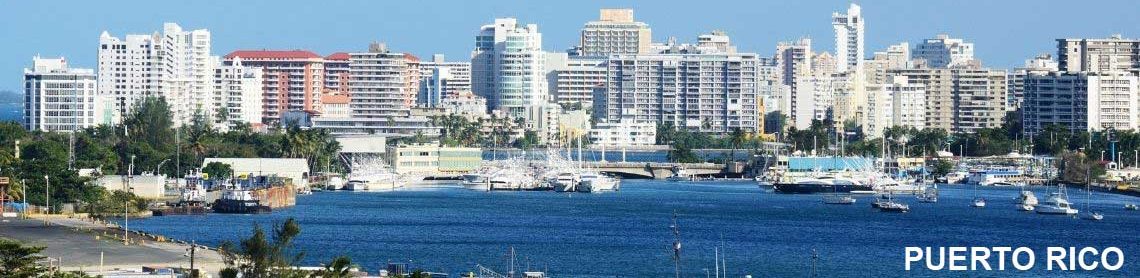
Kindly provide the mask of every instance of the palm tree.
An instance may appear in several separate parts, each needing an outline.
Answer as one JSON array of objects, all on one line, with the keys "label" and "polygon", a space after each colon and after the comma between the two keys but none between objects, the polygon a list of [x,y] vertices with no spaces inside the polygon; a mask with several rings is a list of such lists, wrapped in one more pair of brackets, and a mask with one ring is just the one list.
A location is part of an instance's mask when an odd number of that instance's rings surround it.
[{"label": "palm tree", "polygon": [[350,257],[345,256],[339,256],[314,275],[315,277],[328,278],[342,278],[353,277],[351,270],[356,266],[352,264]]}]

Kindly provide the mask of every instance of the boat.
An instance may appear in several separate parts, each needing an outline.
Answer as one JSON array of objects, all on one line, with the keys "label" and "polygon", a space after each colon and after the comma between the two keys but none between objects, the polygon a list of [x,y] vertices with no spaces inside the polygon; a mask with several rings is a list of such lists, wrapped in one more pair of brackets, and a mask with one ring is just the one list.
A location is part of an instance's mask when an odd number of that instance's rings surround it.
[{"label": "boat", "polygon": [[1085,208],[1086,214],[1082,216],[1084,219],[1096,221],[1103,220],[1104,216],[1098,212],[1091,210],[1091,200],[1092,196],[1091,191],[1091,181],[1086,184],[1086,192],[1087,192]]},{"label": "boat", "polygon": [[923,193],[918,196],[918,200],[923,203],[934,203],[938,202],[938,196],[939,194],[937,188],[937,184],[934,184],[934,188],[927,188]]},{"label": "boat", "polygon": [[856,203],[856,199],[850,196],[846,195],[836,194],[828,195],[823,197],[824,204],[837,204],[848,205]]},{"label": "boat", "polygon": [[362,180],[351,180],[344,184],[343,190],[348,191],[369,191],[369,185],[368,187],[369,182]]},{"label": "boat", "polygon": [[1064,191],[1064,186],[1060,184],[1058,191],[1051,193],[1044,203],[1041,204],[1036,207],[1035,211],[1040,214],[1048,214],[1071,215],[1078,214],[1079,210],[1072,208],[1071,204],[1068,200]]},{"label": "boat", "polygon": [[266,205],[262,205],[259,200],[255,198],[250,190],[238,189],[227,189],[222,192],[221,198],[217,199],[212,206],[212,210],[216,213],[254,214],[265,213],[271,212],[271,208]]},{"label": "boat", "polygon": [[1033,211],[1035,210],[1035,206],[1030,205],[1026,204],[1019,204],[1018,207],[1019,210],[1024,211]]},{"label": "boat", "polygon": [[979,208],[983,208],[986,206],[986,202],[984,198],[975,198],[971,205],[973,207]]},{"label": "boat", "polygon": [[967,178],[968,174],[967,172],[963,172],[959,171],[957,172],[953,172],[949,173],[946,175],[941,179],[943,183],[950,184],[955,184],[959,183],[963,181]]},{"label": "boat", "polygon": [[779,193],[792,194],[832,193],[851,193],[854,191],[869,191],[874,189],[872,187],[856,180],[843,178],[827,177],[821,177],[817,178],[804,178],[794,182],[788,183],[777,183],[773,185],[774,191]]},{"label": "boat", "polygon": [[1018,198],[1017,203],[1022,205],[1035,206],[1039,204],[1039,201],[1033,192],[1028,190],[1021,190]]},{"label": "boat", "polygon": [[615,191],[619,188],[620,180],[594,172],[586,172],[581,175],[581,180],[577,186],[576,191],[583,192],[593,193],[607,191]]},{"label": "boat", "polygon": [[571,192],[576,191],[576,188],[580,182],[580,178],[578,174],[568,171],[557,173],[552,181],[553,187],[556,192]]},{"label": "boat", "polygon": [[885,212],[890,212],[905,213],[909,211],[909,205],[891,201],[886,202],[880,205],[879,210]]},{"label": "boat", "polygon": [[464,188],[472,190],[485,191],[490,191],[489,182],[489,178],[485,174],[479,173],[469,173],[461,176],[462,179],[461,184]]},{"label": "boat", "polygon": [[1130,204],[1125,204],[1124,209],[1129,210],[1135,211],[1139,209],[1140,209],[1140,206],[1138,206],[1135,204],[1128,203]]}]

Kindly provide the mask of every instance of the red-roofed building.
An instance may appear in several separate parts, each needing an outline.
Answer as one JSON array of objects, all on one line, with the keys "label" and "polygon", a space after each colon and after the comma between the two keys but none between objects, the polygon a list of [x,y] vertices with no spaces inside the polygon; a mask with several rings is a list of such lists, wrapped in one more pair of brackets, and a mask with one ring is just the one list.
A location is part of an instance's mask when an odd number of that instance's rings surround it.
[{"label": "red-roofed building", "polygon": [[349,93],[348,87],[349,77],[349,66],[350,54],[343,52],[337,52],[325,57],[325,84],[324,93],[327,95],[331,94],[344,95],[348,95]]},{"label": "red-roofed building", "polygon": [[312,52],[303,50],[238,50],[225,55],[225,65],[232,65],[235,58],[240,57],[242,65],[261,69],[264,75],[263,96],[263,123],[270,124],[280,123],[281,113],[288,111],[306,111],[319,110],[320,98],[325,86],[324,81],[326,77],[325,68],[323,57]]}]

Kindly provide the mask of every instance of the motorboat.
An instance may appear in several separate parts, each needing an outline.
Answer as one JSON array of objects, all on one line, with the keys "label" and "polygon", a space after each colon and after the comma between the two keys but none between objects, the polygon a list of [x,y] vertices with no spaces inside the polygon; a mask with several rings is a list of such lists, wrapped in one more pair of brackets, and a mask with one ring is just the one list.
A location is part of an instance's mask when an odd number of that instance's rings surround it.
[{"label": "motorboat", "polygon": [[1039,204],[1039,201],[1035,195],[1032,191],[1025,190],[1021,190],[1019,196],[1017,200],[1017,204],[1032,206],[1035,206]]},{"label": "motorboat", "polygon": [[1140,206],[1138,206],[1135,204],[1128,203],[1130,204],[1125,204],[1124,209],[1134,211],[1140,209]]},{"label": "motorboat", "polygon": [[1050,194],[1046,201],[1036,207],[1035,211],[1040,214],[1049,214],[1072,215],[1076,214],[1080,211],[1071,207],[1072,204],[1068,201],[1063,191],[1059,191]]},{"label": "motorboat", "polygon": [[817,178],[805,178],[789,183],[777,183],[773,185],[774,191],[779,193],[794,194],[829,193],[852,193],[853,191],[872,190],[874,189],[870,186],[854,179],[825,176]]},{"label": "motorboat", "polygon": [[974,199],[971,205],[973,207],[979,208],[983,208],[986,206],[986,202],[984,198],[977,198],[975,199]]},{"label": "motorboat", "polygon": [[561,172],[556,174],[552,181],[553,187],[556,192],[570,192],[575,191],[581,179],[579,175],[575,173],[567,171],[568,172]]},{"label": "motorboat", "polygon": [[594,172],[586,172],[581,175],[581,180],[577,186],[576,190],[579,192],[587,192],[591,193],[607,191],[615,191],[619,188],[620,180]]},{"label": "motorboat", "polygon": [[1030,205],[1026,204],[1019,204],[1018,207],[1019,210],[1024,211],[1033,211],[1035,210],[1035,206]]},{"label": "motorboat", "polygon": [[350,180],[344,185],[343,190],[348,191],[369,191],[369,182],[362,180]]},{"label": "motorboat", "polygon": [[834,194],[830,194],[832,195],[827,195],[823,197],[824,204],[837,204],[848,205],[856,203],[856,199],[848,195]]},{"label": "motorboat", "polygon": [[682,168],[677,168],[673,170],[673,174],[666,178],[667,181],[673,182],[677,182],[694,181],[694,177],[688,174],[686,170]]},{"label": "motorboat", "polygon": [[485,191],[490,191],[490,186],[489,179],[487,175],[480,173],[469,173],[461,176],[462,178],[461,184],[464,188],[472,190]]}]

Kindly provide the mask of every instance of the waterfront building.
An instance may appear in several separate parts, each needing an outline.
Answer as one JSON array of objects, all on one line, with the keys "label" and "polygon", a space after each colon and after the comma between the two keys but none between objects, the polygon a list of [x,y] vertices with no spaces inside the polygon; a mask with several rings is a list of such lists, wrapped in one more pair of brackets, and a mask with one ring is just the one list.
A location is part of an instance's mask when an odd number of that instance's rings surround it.
[{"label": "waterfront building", "polygon": [[897,126],[908,127],[919,129],[925,128],[926,118],[926,98],[925,87],[921,84],[909,83],[906,76],[893,76],[890,83],[882,84],[868,84],[868,100],[867,108],[868,118],[865,122],[864,133],[871,137],[881,136],[886,128]]},{"label": "waterfront building", "polygon": [[[547,55],[542,49],[542,36],[536,24],[520,25],[515,18],[498,18],[491,24],[482,26],[476,38],[471,63],[472,89],[474,93],[487,99],[489,110],[503,110],[514,119],[527,116],[526,108],[543,105],[549,101],[545,64]],[[537,119],[523,118],[527,121],[533,121]]]},{"label": "waterfront building", "polygon": [[906,76],[909,83],[923,85],[926,93],[926,127],[942,129],[951,132],[963,132],[972,133],[979,129],[1000,127],[1007,110],[1006,102],[1008,90],[1007,75],[1006,71],[989,69],[973,66],[969,67],[943,68],[920,67],[904,69],[889,69],[888,74]]},{"label": "waterfront building", "polygon": [[225,130],[244,124],[256,128],[262,126],[262,88],[264,81],[264,76],[262,70],[258,68],[246,67],[242,65],[240,58],[235,58],[232,65],[223,65],[213,56],[216,65],[213,81],[213,91],[211,95],[210,106],[215,111],[210,118],[215,127]]},{"label": "waterfront building", "polygon": [[406,174],[411,173],[431,175],[442,174],[455,174],[466,173],[478,169],[482,162],[482,149],[478,148],[441,146],[437,142],[427,144],[419,144],[392,146],[388,147],[386,154],[387,162],[397,174]]},{"label": "waterfront building", "polygon": [[1041,54],[1032,59],[1026,60],[1024,67],[1016,68],[1010,71],[1008,75],[1009,84],[1007,98],[1008,98],[1007,105],[1009,111],[1016,111],[1021,108],[1022,101],[1024,100],[1024,85],[1026,76],[1032,73],[1041,74],[1045,74],[1059,70],[1057,62],[1052,59],[1052,55],[1048,54]]},{"label": "waterfront building", "polygon": [[324,86],[324,61],[323,57],[312,52],[301,50],[238,50],[225,55],[224,65],[232,66],[239,57],[243,66],[261,69],[263,74],[262,99],[262,122],[269,125],[280,125],[283,113],[290,111],[316,111],[320,106],[320,96]]},{"label": "waterfront building", "polygon": [[921,59],[925,60],[926,65],[933,68],[946,68],[964,65],[974,59],[974,44],[965,42],[961,39],[954,39],[945,34],[941,34],[932,39],[927,39],[916,45],[912,54],[914,59]]},{"label": "waterfront building", "polygon": [[1036,134],[1049,125],[1058,125],[1066,127],[1072,131],[1098,131],[1107,129],[1122,130],[1136,130],[1140,119],[1140,83],[1137,76],[1122,72],[1031,72],[1025,78],[1024,83],[1025,97],[1022,108],[1024,130],[1029,135]]},{"label": "waterfront building", "polygon": [[112,36],[105,30],[99,37],[98,66],[98,94],[111,102],[114,110],[110,116],[111,121],[101,123],[110,124],[120,122],[131,110],[138,101],[148,97],[159,97],[160,87],[160,60],[159,53],[162,40],[161,35],[127,35],[122,39]]},{"label": "waterfront building", "polygon": [[1069,72],[1128,72],[1134,75],[1140,74],[1140,40],[1126,39],[1119,35],[1114,35],[1104,39],[1057,39],[1057,50],[1059,70]]},{"label": "waterfront building", "polygon": [[122,191],[128,187],[128,178],[129,182],[130,193],[140,198],[155,199],[165,198],[166,186],[168,181],[166,176],[162,175],[145,174],[143,175],[134,175],[130,176],[118,175],[104,175],[100,176],[94,180],[94,184],[101,187],[109,192],[118,191]]},{"label": "waterfront building", "polygon": [[627,118],[614,122],[603,122],[595,124],[593,128],[589,130],[589,137],[594,146],[604,146],[609,149],[613,150],[630,147],[648,147],[656,144],[656,134],[657,124],[653,122],[638,122],[632,119]]},{"label": "waterfront building", "polygon": [[439,107],[446,97],[455,95],[461,92],[470,92],[471,88],[471,62],[449,62],[444,59],[444,55],[440,54],[434,54],[431,61],[420,61],[420,84],[417,99],[417,103],[423,106],[430,107]]},{"label": "waterfront building", "polygon": [[651,122],[659,124],[669,124],[677,128],[700,132],[726,134],[738,129],[748,132],[756,132],[759,126],[759,112],[757,106],[757,75],[759,59],[755,53],[738,54],[661,54],[639,55],[611,55],[607,62],[608,69],[605,87],[596,91],[594,102],[594,117],[612,122],[628,117],[639,122]]},{"label": "waterfront building", "polygon": [[585,109],[593,106],[593,92],[605,83],[607,69],[604,58],[589,58],[572,56],[562,53],[547,53],[547,69],[551,72],[547,75],[550,94],[555,102],[569,108]]},{"label": "waterfront building", "polygon": [[166,22],[163,26],[162,43],[158,49],[159,64],[160,90],[170,106],[172,120],[175,126],[189,124],[197,117],[201,117],[209,121],[216,118],[217,110],[214,105],[214,81],[217,59],[211,56],[211,34],[207,29],[189,30],[184,30],[178,24]]},{"label": "waterfront building", "polygon": [[835,34],[835,45],[836,55],[838,60],[835,64],[835,71],[840,73],[844,72],[861,70],[862,64],[864,60],[864,21],[861,14],[861,7],[852,2],[844,15],[837,12],[832,14],[832,23]]},{"label": "waterfront building", "polygon": [[367,52],[357,52],[349,53],[348,88],[347,96],[350,110],[347,117],[336,117],[344,114],[330,114],[312,118],[312,127],[329,129],[333,134],[341,135],[354,134],[376,134],[409,136],[418,133],[428,136],[439,135],[438,129],[430,126],[428,117],[421,115],[413,115],[412,111],[419,88],[420,71],[418,58],[405,53],[392,52],[383,43],[371,43]]},{"label": "waterfront building", "polygon": [[37,56],[33,58],[33,68],[25,68],[23,77],[24,83],[24,126],[26,130],[53,131],[66,131],[70,132],[106,123],[104,116],[107,112],[100,97],[97,92],[97,84],[95,72],[91,69],[69,68],[65,58],[41,58]]},{"label": "waterfront building", "polygon": [[581,31],[580,56],[598,58],[604,58],[614,54],[650,54],[652,37],[648,24],[641,22],[634,22],[633,9],[601,9],[599,20],[587,22]]}]

